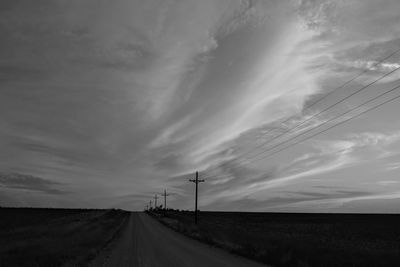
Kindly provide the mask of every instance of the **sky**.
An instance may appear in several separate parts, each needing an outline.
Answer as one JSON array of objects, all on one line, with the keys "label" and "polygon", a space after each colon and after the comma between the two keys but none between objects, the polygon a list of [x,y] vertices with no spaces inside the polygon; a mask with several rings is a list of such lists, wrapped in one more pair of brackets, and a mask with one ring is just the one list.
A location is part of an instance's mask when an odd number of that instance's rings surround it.
[{"label": "sky", "polygon": [[189,182],[196,170],[205,182],[199,185],[199,209],[233,211],[326,212],[400,212],[400,99],[395,99],[369,111],[374,106],[400,95],[400,90],[388,91],[400,84],[400,51],[383,60],[400,48],[400,2],[396,0],[270,0],[263,1],[205,0],[154,1],[113,0],[2,0],[0,4],[0,206],[111,208],[143,210],[155,194],[168,190],[168,208],[194,209],[194,184]]}]

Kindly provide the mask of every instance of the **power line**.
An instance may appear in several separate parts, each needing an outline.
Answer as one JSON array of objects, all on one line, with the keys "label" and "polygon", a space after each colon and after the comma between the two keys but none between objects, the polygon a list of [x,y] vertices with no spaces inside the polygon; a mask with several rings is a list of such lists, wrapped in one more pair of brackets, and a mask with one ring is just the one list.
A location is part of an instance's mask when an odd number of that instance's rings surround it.
[{"label": "power line", "polygon": [[[282,133],[270,139],[266,142],[261,144],[261,145],[255,147],[254,149],[260,148],[285,135],[293,131],[293,130],[315,118],[321,114],[334,107],[341,103],[342,103],[351,97],[359,93],[374,84],[395,72],[396,71],[400,69],[400,67],[397,67],[391,71],[381,76],[368,84],[364,86],[347,96],[329,106],[321,111],[320,111],[308,118],[302,121],[293,127],[288,129]],[[232,160],[224,163],[211,169],[205,171],[208,172],[217,169],[226,164],[233,161],[240,160],[240,158],[236,158]],[[250,154],[255,151],[254,150],[246,153],[240,156],[242,157],[246,155]],[[391,56],[400,51],[400,49],[398,49],[398,50],[391,54],[390,56]]]},{"label": "power line", "polygon": [[[256,157],[274,149],[275,148],[291,141],[322,126],[335,120],[373,101],[389,93],[394,91],[400,87],[400,85],[398,85],[389,90],[374,97],[352,108],[341,114],[322,123],[308,130],[278,144],[266,150],[261,153],[255,155],[252,159],[256,159],[252,161],[247,161],[244,165],[248,164],[252,162],[267,158],[290,147],[307,140],[315,136],[325,132],[350,120],[358,117],[365,113],[371,111],[400,97],[400,95],[396,97],[390,99],[384,102],[366,110],[356,115],[345,120],[335,124],[330,127],[315,134],[307,137],[299,141],[294,143],[287,146],[282,149],[278,150],[266,155],[265,157],[257,158]],[[236,166],[241,168],[243,166]]]},{"label": "power line", "polygon": [[[399,52],[400,52],[400,48],[399,48],[387,56],[377,61],[373,64],[372,64],[371,68],[365,70],[356,75],[352,78],[343,84],[338,87],[337,87],[321,97],[316,101],[309,105],[304,108],[308,109],[312,107],[334,93],[338,90],[343,88],[355,80],[359,77],[368,72],[374,67],[382,63],[393,56]],[[241,157],[245,156],[252,153],[254,150],[263,146],[273,140],[269,140],[268,139],[267,143],[263,143],[255,147],[254,149],[247,152],[241,155]],[[287,122],[288,122],[296,116],[292,116],[280,123],[283,124]],[[274,140],[275,139],[277,138],[272,139]],[[236,159],[235,159],[233,160],[238,160]]]},{"label": "power line", "polygon": [[[335,88],[315,101],[311,104],[305,106],[304,109],[305,110],[309,109],[320,102],[340,89],[344,88],[344,87],[352,82],[364,74],[368,72],[373,68],[377,66],[393,56],[399,52],[400,52],[400,48],[399,48],[384,58],[381,59],[372,64],[371,67],[364,70],[353,77],[338,87]],[[288,122],[292,119],[296,117],[295,116],[291,116],[279,124],[283,125]],[[252,151],[247,152],[241,156],[243,156],[249,154],[250,154],[254,151],[250,150]],[[254,149],[261,147],[266,144],[262,144],[260,145],[255,147]]]},{"label": "power line", "polygon": [[[382,96],[395,90],[399,88],[400,86],[400,85],[399,85],[371,99],[356,106],[337,116],[314,127],[293,137],[282,142],[272,147],[262,151],[263,153],[256,154],[255,157],[257,157],[257,156],[273,149],[296,138],[309,132],[339,118],[342,116],[347,114],[356,109],[377,99]],[[254,156],[251,158],[250,159],[254,158]]]},{"label": "power line", "polygon": [[[289,139],[283,142],[272,147],[264,152],[269,151],[277,147],[303,135],[316,129],[343,116],[377,99],[391,92],[392,92],[400,87],[400,85],[397,86],[381,94],[354,107],[341,114],[322,123],[316,126]],[[259,153],[257,156],[260,155]]]},{"label": "power line", "polygon": [[[299,143],[307,140],[318,135],[327,131],[335,127],[345,123],[366,113],[370,111],[374,110],[379,107],[391,102],[399,98],[400,98],[400,95],[397,96],[392,98],[362,112],[356,115],[338,123],[326,129],[308,137],[295,143],[285,147],[286,148],[281,149],[270,154],[265,157],[263,157],[256,160],[259,160],[270,157],[271,156],[286,149]],[[400,86],[397,86],[397,88],[400,87]]]},{"label": "power line", "polygon": [[340,86],[332,90],[307,107],[305,108],[309,108],[313,106],[321,101],[338,90],[343,88],[355,80],[359,77],[368,72],[373,68],[377,66],[393,56],[399,52],[400,52],[400,48],[399,48],[384,58],[378,61],[371,65],[371,67],[366,69],[355,76]]}]

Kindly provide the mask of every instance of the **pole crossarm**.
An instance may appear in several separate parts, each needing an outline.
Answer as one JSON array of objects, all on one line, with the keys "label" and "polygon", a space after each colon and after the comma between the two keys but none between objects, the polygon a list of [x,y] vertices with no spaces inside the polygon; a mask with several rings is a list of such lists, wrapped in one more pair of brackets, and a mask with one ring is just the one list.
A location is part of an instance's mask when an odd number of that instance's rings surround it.
[{"label": "pole crossarm", "polygon": [[189,179],[190,182],[198,183],[202,182],[206,182],[204,181],[206,180],[202,179],[196,181],[195,179]]}]

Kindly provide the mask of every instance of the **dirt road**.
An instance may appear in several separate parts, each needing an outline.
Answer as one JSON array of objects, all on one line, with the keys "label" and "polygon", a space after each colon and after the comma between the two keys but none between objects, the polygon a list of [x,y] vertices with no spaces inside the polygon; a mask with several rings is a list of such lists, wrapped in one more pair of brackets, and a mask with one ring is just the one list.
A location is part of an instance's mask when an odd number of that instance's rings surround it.
[{"label": "dirt road", "polygon": [[120,238],[115,240],[114,243],[93,261],[91,266],[103,266],[160,267],[231,267],[237,266],[250,267],[258,267],[265,266],[231,254],[222,250],[218,249],[188,238],[167,228],[149,216],[143,213],[132,213],[128,223],[123,232]]}]

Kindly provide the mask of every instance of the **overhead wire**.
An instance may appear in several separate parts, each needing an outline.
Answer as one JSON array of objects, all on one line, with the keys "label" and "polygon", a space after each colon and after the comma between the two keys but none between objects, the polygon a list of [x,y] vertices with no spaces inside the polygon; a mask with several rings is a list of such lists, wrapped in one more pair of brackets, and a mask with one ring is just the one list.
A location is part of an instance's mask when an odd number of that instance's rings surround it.
[{"label": "overhead wire", "polygon": [[[343,88],[355,80],[359,77],[368,72],[373,68],[377,66],[393,56],[399,52],[400,52],[400,48],[397,49],[390,54],[383,58],[373,63],[370,68],[364,70],[353,77],[338,87],[332,90],[315,101],[311,104],[306,106],[305,109],[309,109],[326,98],[334,93],[338,90]],[[251,150],[239,156],[242,157],[246,156],[254,152],[254,150],[262,147],[285,134],[300,126],[315,117],[331,108],[335,106],[339,103],[333,105],[316,114],[312,115],[314,116],[301,122],[293,128],[290,129],[285,132],[278,135],[255,147]],[[344,99],[339,102],[342,102],[380,80],[389,75],[397,70],[397,68],[388,73],[384,75],[384,76],[368,85],[361,88]],[[296,116],[292,116],[281,122],[281,126],[291,120]],[[230,161],[236,161],[239,158],[236,158]],[[223,162],[222,164],[230,163],[228,162]],[[212,169],[206,170],[208,171]]]},{"label": "overhead wire", "polygon": [[[359,93],[374,84],[395,72],[400,69],[400,67],[398,67],[394,69],[383,75],[366,85],[358,89],[354,92],[338,101],[320,111],[316,113],[310,117],[304,120],[292,127],[268,140],[255,148],[254,149],[260,148],[285,135],[289,133],[315,118],[319,116],[321,114],[338,105],[342,103],[351,97]],[[242,155],[238,158],[233,159],[216,166],[210,169],[206,170],[206,172],[212,171],[213,169],[217,169],[221,167],[222,166],[234,161],[240,160],[240,158],[246,155],[248,155],[254,152],[254,150],[252,150]],[[386,59],[400,51],[400,49],[398,49],[386,58]],[[367,69],[366,71],[362,72],[362,74],[359,74],[358,77],[368,71]],[[317,102],[321,100],[322,98],[321,99],[317,101]],[[355,78],[351,79],[354,80]],[[345,83],[348,84],[349,82]],[[285,120],[288,121],[290,120]]]},{"label": "overhead wire", "polygon": [[[258,160],[264,159],[273,155],[284,150],[301,142],[303,142],[318,135],[327,131],[331,129],[347,122],[353,119],[357,118],[362,115],[368,112],[376,109],[395,100],[400,98],[400,95],[398,95],[383,102],[377,105],[365,110],[358,114],[345,120],[338,123],[319,132],[299,141],[295,143],[285,147],[268,155],[268,156],[257,159]],[[400,86],[397,86],[396,88],[397,90]]]},{"label": "overhead wire", "polygon": [[[354,108],[352,108],[349,110],[348,110],[340,115],[334,118],[337,118],[350,112],[357,108],[374,100],[398,88],[399,87],[395,87],[390,90],[379,95],[378,96],[359,105]],[[323,125],[332,120],[328,120],[330,121],[327,121],[310,129],[305,132],[300,133],[300,134],[297,136],[302,135],[314,129]],[[283,142],[276,145],[271,148],[266,149],[268,150],[263,150],[263,152],[268,151],[269,151],[274,148],[291,140],[293,140],[293,137],[289,139],[284,141]],[[400,69],[400,66],[399,68],[396,69]],[[309,119],[306,120],[310,121]]]},{"label": "overhead wire", "polygon": [[[335,124],[327,128],[316,133],[306,137],[280,149],[259,158],[255,158],[255,160],[246,162],[246,163],[232,167],[231,169],[243,168],[243,166],[262,159],[268,158],[276,154],[293,146],[303,142],[323,133],[324,133],[333,128],[343,124],[349,121],[359,117],[364,114],[378,108],[395,100],[400,98],[400,94],[396,96],[391,98],[381,103],[371,107],[357,114]],[[360,108],[365,105],[378,99],[383,96],[396,90],[400,88],[400,84],[391,89],[361,104],[356,106],[349,110],[317,126],[290,139],[278,145],[281,145],[297,138],[304,134],[316,129],[345,115],[355,110]],[[217,176],[215,178],[219,178],[222,176]],[[270,149],[271,150],[277,147],[275,147]]]}]

